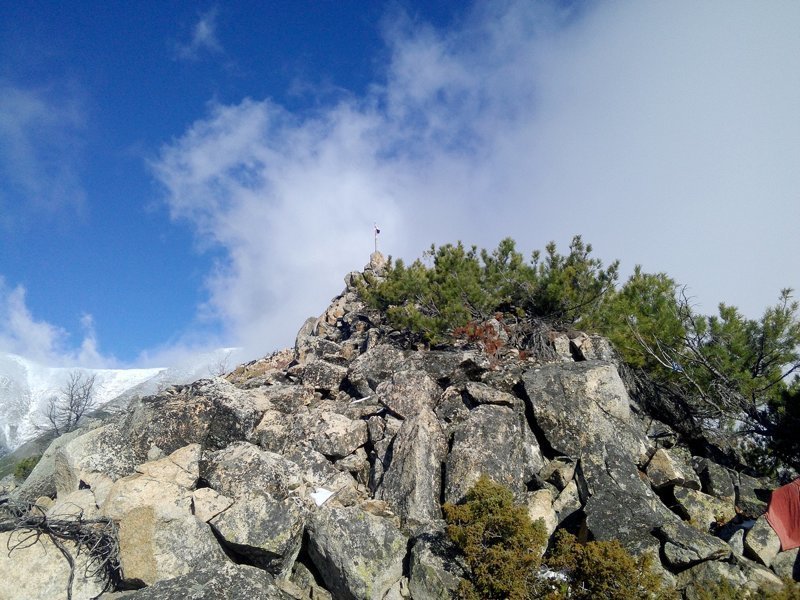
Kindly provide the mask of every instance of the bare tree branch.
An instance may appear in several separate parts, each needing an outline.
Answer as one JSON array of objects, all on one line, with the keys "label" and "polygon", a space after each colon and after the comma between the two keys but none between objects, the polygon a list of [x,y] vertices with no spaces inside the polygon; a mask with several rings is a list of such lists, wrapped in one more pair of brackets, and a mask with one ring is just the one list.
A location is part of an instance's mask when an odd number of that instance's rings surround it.
[{"label": "bare tree branch", "polygon": [[0,532],[18,532],[18,535],[7,540],[7,551],[9,556],[16,550],[32,546],[38,542],[43,535],[48,537],[59,550],[68,562],[70,569],[66,598],[71,599],[76,566],[74,553],[63,543],[71,540],[76,546],[77,555],[84,551],[95,560],[88,561],[84,575],[88,578],[97,577],[104,581],[104,591],[118,588],[121,578],[119,554],[118,531],[113,521],[109,519],[84,519],[82,513],[71,519],[59,519],[49,518],[41,508],[32,503],[15,501],[0,505]]},{"label": "bare tree branch", "polygon": [[74,430],[83,416],[94,407],[94,399],[96,375],[75,370],[71,372],[66,382],[60,391],[59,395],[51,397],[48,402],[44,415],[48,424],[47,428],[53,431],[57,436]]}]

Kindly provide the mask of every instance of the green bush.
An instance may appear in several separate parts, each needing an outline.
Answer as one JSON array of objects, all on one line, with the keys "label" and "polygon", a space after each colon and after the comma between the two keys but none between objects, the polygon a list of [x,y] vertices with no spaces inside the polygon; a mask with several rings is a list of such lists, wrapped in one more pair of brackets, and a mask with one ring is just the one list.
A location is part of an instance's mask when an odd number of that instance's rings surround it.
[{"label": "green bush", "polygon": [[459,597],[466,600],[522,600],[541,596],[538,592],[539,581],[537,575],[546,538],[544,527],[540,521],[532,522],[525,507],[514,505],[512,492],[483,475],[467,494],[465,503],[458,505],[446,504],[442,507],[448,524],[447,535],[463,553],[470,570],[469,580],[463,580],[459,589]]},{"label": "green bush", "polygon": [[568,598],[578,600],[600,598],[611,600],[639,600],[643,598],[661,599],[676,598],[675,591],[664,588],[660,578],[653,568],[653,558],[649,553],[637,558],[633,556],[617,541],[592,541],[585,544],[578,543],[575,537],[564,530],[556,532],[556,539],[553,551],[548,556],[546,560],[548,567],[566,574],[567,580],[557,598]]},{"label": "green bush", "polygon": [[409,267],[401,260],[393,262],[390,257],[384,279],[369,278],[360,291],[368,304],[384,312],[390,324],[399,329],[408,329],[433,344],[447,341],[455,329],[464,327],[472,321],[481,323],[499,312],[527,318],[544,319],[553,324],[570,325],[587,318],[599,307],[605,294],[615,286],[618,265],[616,261],[605,270],[598,259],[591,257],[591,245],[584,244],[580,236],[574,236],[567,255],[559,254],[554,243],[547,244],[545,255],[535,251],[529,262],[525,261],[510,238],[504,239],[493,252],[449,244],[440,247],[432,246],[422,260],[416,260]]},{"label": "green bush", "polygon": [[564,531],[557,532],[553,552],[546,557],[547,568],[564,573],[567,581],[543,578],[540,573],[542,551],[546,543],[546,534],[542,521],[532,522],[524,506],[515,505],[511,491],[483,475],[467,494],[464,503],[458,505],[446,504],[442,507],[448,524],[447,534],[463,554],[469,569],[469,576],[459,587],[459,598],[466,600],[526,600],[537,598],[552,600],[603,598],[609,600],[638,600],[642,598],[665,600],[676,598],[675,591],[663,588],[661,579],[652,568],[653,556],[633,557],[616,541],[579,544],[572,535]]},{"label": "green bush", "polygon": [[15,465],[14,472],[14,476],[19,480],[24,480],[27,478],[38,463],[42,456],[31,456],[21,460]]},{"label": "green bush", "polygon": [[[618,263],[614,262],[605,269],[579,235],[574,237],[566,254],[560,254],[552,241],[543,252],[534,252],[528,262],[516,249],[513,239],[504,239],[493,252],[457,244],[430,248],[424,258],[409,265],[389,260],[384,278],[368,277],[359,289],[367,304],[383,312],[389,324],[410,334],[410,340],[439,344],[465,338],[483,347],[492,358],[504,343],[542,361],[552,357],[549,329],[578,329],[607,336],[638,381],[655,383],[651,390],[665,398],[679,398],[685,409],[686,431],[692,434],[708,426],[744,440],[749,464],[764,473],[774,474],[782,465],[800,469],[800,443],[795,433],[800,419],[800,305],[792,299],[792,290],[782,290],[778,303],[766,309],[760,320],[746,318],[734,307],[721,303],[717,315],[697,315],[683,289],[665,273],[647,274],[638,265],[626,283],[617,287]],[[493,339],[486,321],[499,316],[509,341]]]}]

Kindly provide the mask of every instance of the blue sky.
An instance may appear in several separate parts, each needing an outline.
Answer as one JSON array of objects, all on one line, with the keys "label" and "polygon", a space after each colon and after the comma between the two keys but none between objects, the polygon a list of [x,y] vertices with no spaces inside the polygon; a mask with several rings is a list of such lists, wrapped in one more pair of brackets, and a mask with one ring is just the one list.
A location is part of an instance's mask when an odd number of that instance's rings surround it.
[{"label": "blue sky", "polygon": [[799,287],[800,153],[800,6],[793,2],[628,3],[287,1],[207,3],[167,2],[0,2],[0,348],[51,364],[158,366],[208,347],[241,346],[249,359],[289,344],[305,317],[319,314],[342,286],[342,276],[367,262],[374,220],[382,226],[381,249],[396,256],[415,257],[431,244],[458,240],[490,247],[510,234],[526,252],[553,240],[563,247],[579,232],[606,262],[619,258],[628,272],[639,262],[649,271],[665,271],[686,285],[703,311],[724,299],[755,317],[785,287]]}]

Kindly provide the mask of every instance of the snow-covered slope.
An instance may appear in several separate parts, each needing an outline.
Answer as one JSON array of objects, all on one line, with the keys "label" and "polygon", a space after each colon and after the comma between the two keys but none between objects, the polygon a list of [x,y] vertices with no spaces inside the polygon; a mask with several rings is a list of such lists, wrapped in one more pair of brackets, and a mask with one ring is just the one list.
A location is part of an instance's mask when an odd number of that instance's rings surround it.
[{"label": "snow-covered slope", "polygon": [[[0,456],[16,448],[38,434],[37,425],[45,425],[44,412],[51,397],[58,396],[69,376],[76,369],[48,367],[14,354],[0,354]],[[110,403],[114,407],[124,407],[133,395],[143,396],[153,394],[170,385],[189,382],[212,374],[233,353],[229,348],[194,357],[183,364],[167,368],[127,369],[79,369],[79,371],[95,375],[94,406],[99,407]]]},{"label": "snow-covered slope", "polygon": [[[6,354],[0,356],[0,444],[11,450],[35,436],[37,432],[36,426],[46,424],[43,414],[50,398],[57,396],[73,369],[47,367],[17,355]],[[82,372],[95,375],[94,400],[97,405],[103,404],[117,397],[128,389],[156,376],[165,369],[128,369],[122,370],[100,369],[81,369]]]}]

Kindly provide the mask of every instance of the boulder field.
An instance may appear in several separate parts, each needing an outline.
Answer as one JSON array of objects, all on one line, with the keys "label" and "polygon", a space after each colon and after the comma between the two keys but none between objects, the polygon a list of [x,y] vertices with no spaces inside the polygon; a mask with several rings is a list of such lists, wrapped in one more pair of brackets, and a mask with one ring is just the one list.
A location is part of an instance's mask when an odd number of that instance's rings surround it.
[{"label": "boulder field", "polygon": [[[103,528],[105,555],[73,539],[22,528],[1,533],[0,574],[0,599],[71,598],[144,599],[428,600],[452,598],[465,568],[444,534],[442,502],[459,502],[482,473],[509,488],[534,519],[542,519],[549,534],[564,527],[585,539],[618,540],[633,554],[652,553],[661,576],[690,599],[699,586],[725,579],[738,587],[781,586],[781,578],[800,578],[797,550],[781,553],[779,540],[764,517],[772,482],[758,480],[691,453],[668,424],[653,419],[630,399],[608,341],[598,337],[558,334],[553,341],[554,359],[538,362],[510,349],[488,355],[478,346],[409,349],[357,293],[364,274],[355,272],[345,278],[346,287],[320,318],[309,319],[301,328],[294,348],[243,365],[224,377],[202,380],[134,401],[126,410],[56,439],[26,481],[0,497],[0,520],[24,519],[55,532]],[[374,254],[365,272],[380,277],[382,257]]]}]

